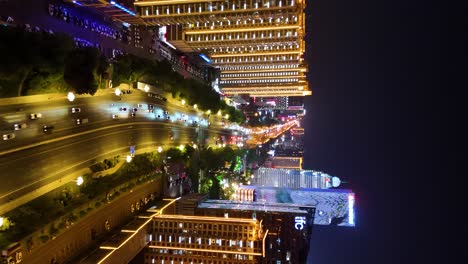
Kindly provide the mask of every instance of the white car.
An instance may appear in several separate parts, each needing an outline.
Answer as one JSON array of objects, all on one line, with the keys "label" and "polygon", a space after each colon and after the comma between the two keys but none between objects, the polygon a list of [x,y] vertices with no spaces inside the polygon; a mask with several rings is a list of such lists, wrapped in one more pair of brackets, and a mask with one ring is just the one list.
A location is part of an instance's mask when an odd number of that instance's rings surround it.
[{"label": "white car", "polygon": [[2,138],[4,139],[2,140],[9,140],[15,138],[15,134],[13,133],[9,133],[7,134],[3,134]]},{"label": "white car", "polygon": [[34,113],[30,114],[30,119],[34,120],[37,119],[42,118],[42,114],[40,113]]},{"label": "white car", "polygon": [[15,123],[14,126],[14,130],[20,130],[26,128],[27,128],[27,124],[25,123]]},{"label": "white car", "polygon": [[77,113],[81,112],[81,109],[79,108],[72,107],[71,110],[72,113]]}]

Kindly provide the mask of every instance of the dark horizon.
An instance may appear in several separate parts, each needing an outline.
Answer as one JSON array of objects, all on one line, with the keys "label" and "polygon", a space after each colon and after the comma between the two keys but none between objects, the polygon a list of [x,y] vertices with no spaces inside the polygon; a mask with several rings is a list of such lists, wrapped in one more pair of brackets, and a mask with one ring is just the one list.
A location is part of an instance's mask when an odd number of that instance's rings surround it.
[{"label": "dark horizon", "polygon": [[[307,8],[306,60],[310,67],[308,77],[312,95],[304,100],[307,113],[303,122],[305,137],[304,168],[322,171],[348,182],[340,187],[352,189],[356,195],[356,228],[314,226],[308,263],[318,264],[357,263],[431,263],[442,256],[440,250],[428,251],[432,243],[439,244],[439,240],[427,239],[426,231],[430,230],[434,239],[440,228],[431,228],[431,221],[425,218],[433,215],[435,203],[427,202],[432,190],[429,178],[438,163],[432,163],[434,152],[441,147],[440,142],[432,140],[432,136],[439,136],[442,127],[434,125],[443,118],[443,114],[430,112],[432,91],[439,81],[436,62],[440,57],[438,50],[441,41],[435,35],[443,30],[437,20],[441,14],[436,7],[428,3],[423,4],[389,1],[378,2],[372,1],[345,2],[333,1],[309,1]],[[447,94],[440,94],[439,101],[447,100]]]}]

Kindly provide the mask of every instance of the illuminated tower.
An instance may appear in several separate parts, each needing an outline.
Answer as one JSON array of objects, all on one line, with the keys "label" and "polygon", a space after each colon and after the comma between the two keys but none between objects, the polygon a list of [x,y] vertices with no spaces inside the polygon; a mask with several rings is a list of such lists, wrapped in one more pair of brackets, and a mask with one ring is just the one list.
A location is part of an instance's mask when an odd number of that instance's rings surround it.
[{"label": "illuminated tower", "polygon": [[306,79],[307,66],[302,58],[305,48],[305,18],[304,14],[305,0],[152,0],[134,1],[135,13],[148,25],[156,25],[165,30],[166,41],[175,48],[187,53],[199,53],[203,59],[220,69],[220,79],[219,84],[223,93],[229,96],[244,94],[260,97],[283,96],[303,96],[311,94]]},{"label": "illuminated tower", "polygon": [[333,187],[335,188],[339,186],[341,182],[340,179],[321,172],[310,170],[283,169],[281,168],[266,168],[262,167],[257,170],[253,179],[253,184],[256,185],[266,187],[302,188],[307,188],[328,189]]},{"label": "illuminated tower", "polygon": [[261,259],[265,256],[265,239],[269,230],[263,231],[261,221],[250,218],[235,218],[177,215],[159,215],[153,217],[149,235],[150,239],[145,251],[145,264],[156,263],[231,263],[235,264],[248,263],[261,263]]}]

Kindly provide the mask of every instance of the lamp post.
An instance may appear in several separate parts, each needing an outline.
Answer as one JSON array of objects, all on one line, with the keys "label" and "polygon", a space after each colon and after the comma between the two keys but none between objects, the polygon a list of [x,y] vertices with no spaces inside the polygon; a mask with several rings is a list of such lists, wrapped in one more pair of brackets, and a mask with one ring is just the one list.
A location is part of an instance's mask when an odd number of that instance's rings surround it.
[{"label": "lamp post", "polygon": [[79,176],[76,181],[77,186],[78,186],[82,185],[84,181],[83,177]]},{"label": "lamp post", "polygon": [[73,92],[69,92],[67,95],[67,99],[71,102],[73,102],[75,98],[75,96]]}]

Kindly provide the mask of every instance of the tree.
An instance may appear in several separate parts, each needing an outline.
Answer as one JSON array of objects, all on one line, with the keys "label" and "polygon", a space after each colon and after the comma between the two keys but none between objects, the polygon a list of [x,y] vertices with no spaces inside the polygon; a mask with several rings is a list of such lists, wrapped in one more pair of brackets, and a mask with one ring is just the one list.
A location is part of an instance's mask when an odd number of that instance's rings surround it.
[{"label": "tree", "polygon": [[221,188],[220,183],[218,179],[214,177],[212,177],[211,180],[212,180],[212,184],[209,193],[209,198],[212,199],[219,199],[221,194]]},{"label": "tree", "polygon": [[73,88],[77,94],[88,94],[95,95],[98,86],[95,77],[98,68],[102,71],[102,63],[101,55],[98,49],[89,47],[82,48],[76,49],[70,53],[66,61],[64,73],[64,79],[66,83],[73,87]]},{"label": "tree", "polygon": [[63,34],[53,34],[38,32],[28,32],[19,27],[0,27],[0,39],[2,39],[0,46],[0,56],[2,59],[0,66],[0,79],[5,78],[16,81],[17,85],[17,96],[25,94],[28,89],[27,84],[32,81],[37,77],[47,80],[47,76],[55,76],[55,74],[63,72],[64,61],[68,53],[74,48],[73,40],[69,37]]},{"label": "tree", "polygon": [[15,223],[11,221],[6,217],[2,218],[2,224],[0,226],[0,231],[4,231],[9,229],[11,227],[15,225]]}]

